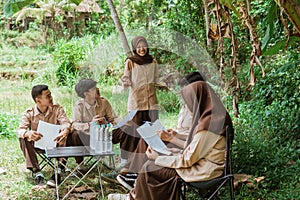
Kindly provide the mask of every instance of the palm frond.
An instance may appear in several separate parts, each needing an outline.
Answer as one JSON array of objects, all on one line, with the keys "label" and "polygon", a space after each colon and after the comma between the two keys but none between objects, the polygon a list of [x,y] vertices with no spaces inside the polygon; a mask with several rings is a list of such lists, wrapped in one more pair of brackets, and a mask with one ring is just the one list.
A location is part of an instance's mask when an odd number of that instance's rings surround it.
[{"label": "palm frond", "polygon": [[46,10],[38,8],[25,8],[21,10],[14,14],[14,15],[12,16],[16,18],[16,22],[17,22],[29,17],[32,18],[39,19],[37,20],[42,21],[45,15]]},{"label": "palm frond", "polygon": [[21,10],[25,7],[28,6],[36,1],[37,0],[7,0],[4,5],[3,8],[4,15],[7,17],[10,17],[17,12]]}]

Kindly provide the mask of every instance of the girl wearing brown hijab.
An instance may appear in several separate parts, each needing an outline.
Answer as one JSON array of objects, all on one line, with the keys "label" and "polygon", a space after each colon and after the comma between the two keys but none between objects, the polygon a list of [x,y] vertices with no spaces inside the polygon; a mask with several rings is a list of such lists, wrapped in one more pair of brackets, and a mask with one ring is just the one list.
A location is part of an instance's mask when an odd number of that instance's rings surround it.
[{"label": "girl wearing brown hijab", "polygon": [[158,199],[171,200],[179,199],[179,190],[177,187],[177,179],[180,177],[187,182],[206,181],[221,176],[224,170],[225,154],[225,129],[226,125],[233,126],[229,115],[214,91],[203,81],[198,81],[184,87],[181,92],[184,101],[188,108],[192,112],[193,118],[193,125],[187,141],[186,146],[182,152],[170,156],[160,155],[149,147],[146,152],[149,159],[142,168],[142,173],[140,173],[137,179],[135,188],[131,192],[130,198],[138,200],[143,199],[154,200]]},{"label": "girl wearing brown hijab", "polygon": [[[158,81],[159,74],[157,62],[153,58],[149,53],[149,47],[146,39],[142,36],[138,36],[132,39],[132,48],[134,55],[127,58],[125,64],[124,74],[121,79],[123,84],[124,88],[129,88],[128,107],[127,106],[128,111],[137,110],[137,112],[132,121],[133,122],[130,130],[123,134],[119,136],[119,140],[122,141],[121,152],[121,158],[126,161],[130,155],[130,152],[134,152],[140,140],[140,137],[136,130],[140,126],[146,121],[155,122],[158,118],[158,102],[156,94],[155,86]],[[143,140],[140,142],[144,142]]]}]

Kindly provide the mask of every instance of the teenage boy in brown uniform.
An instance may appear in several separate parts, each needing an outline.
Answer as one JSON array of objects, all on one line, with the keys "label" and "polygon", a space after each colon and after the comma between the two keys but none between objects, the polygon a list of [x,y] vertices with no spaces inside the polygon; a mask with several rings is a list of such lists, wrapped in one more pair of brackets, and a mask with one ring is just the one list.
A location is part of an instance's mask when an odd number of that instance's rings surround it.
[{"label": "teenage boy in brown uniform", "polygon": [[[92,79],[81,79],[75,86],[75,90],[78,96],[78,97],[82,97],[73,105],[73,117],[72,127],[73,131],[72,136],[72,146],[90,146],[90,137],[89,133],[91,124],[94,123],[99,124],[104,124],[108,123],[115,124],[116,115],[111,105],[108,100],[100,95],[100,89],[96,86],[97,82]],[[84,166],[82,163],[84,157],[75,157],[76,163],[82,165],[78,165],[78,170],[80,171],[84,170]]]},{"label": "teenage boy in brown uniform", "polygon": [[[44,177],[40,169],[36,153],[34,146],[34,142],[39,140],[44,136],[37,131],[38,124],[40,120],[49,123],[54,124],[61,125],[60,133],[54,140],[57,144],[57,146],[66,146],[67,138],[69,134],[70,130],[71,124],[67,116],[63,107],[58,104],[53,104],[53,99],[50,91],[47,85],[37,85],[32,88],[31,93],[32,97],[36,104],[35,106],[29,108],[23,113],[20,124],[17,130],[17,135],[20,142],[20,146],[26,160],[26,167],[33,172],[35,179],[35,185],[44,185]],[[51,186],[55,186],[55,176],[53,175],[47,183],[47,184]],[[61,169],[59,167],[58,172],[58,182],[60,182],[60,173]],[[59,158],[59,162],[66,162],[63,158]]]}]

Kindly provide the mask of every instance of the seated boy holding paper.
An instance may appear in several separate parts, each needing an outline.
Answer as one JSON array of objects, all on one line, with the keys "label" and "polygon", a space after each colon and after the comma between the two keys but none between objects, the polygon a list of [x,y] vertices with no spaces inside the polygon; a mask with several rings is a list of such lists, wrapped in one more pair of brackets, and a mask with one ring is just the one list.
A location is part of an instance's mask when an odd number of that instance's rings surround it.
[{"label": "seated boy holding paper", "polygon": [[[43,137],[42,133],[37,132],[39,121],[43,121],[51,124],[62,125],[59,133],[54,139],[58,146],[66,146],[67,140],[70,130],[71,124],[67,116],[63,107],[58,104],[53,104],[53,99],[50,91],[47,85],[37,85],[32,88],[31,93],[32,97],[36,104],[35,106],[29,108],[23,113],[20,124],[17,130],[17,135],[19,139],[21,150],[22,150],[26,160],[26,168],[33,172],[35,179],[35,184],[40,186],[44,186],[44,177],[40,169],[36,153],[36,150],[34,146],[35,142],[39,140]],[[55,186],[55,175],[53,175],[47,183],[47,185],[51,186]],[[60,169],[59,167],[58,172],[58,182],[60,182]],[[64,158],[59,158],[59,162],[66,162]]]},{"label": "seated boy holding paper", "polygon": [[[72,126],[73,130],[72,137],[72,146],[90,146],[90,128],[93,122],[99,125],[109,123],[115,126],[117,117],[110,103],[107,99],[100,95],[100,91],[97,86],[97,82],[92,79],[81,79],[75,86],[75,90],[78,96],[78,97],[82,97],[73,105],[73,119]],[[112,139],[114,144],[119,143],[124,143],[125,141],[120,139],[126,135],[123,131],[124,126],[113,130],[113,137]],[[84,170],[84,166],[82,163],[84,157],[75,157],[76,161],[78,165],[78,171]]]}]

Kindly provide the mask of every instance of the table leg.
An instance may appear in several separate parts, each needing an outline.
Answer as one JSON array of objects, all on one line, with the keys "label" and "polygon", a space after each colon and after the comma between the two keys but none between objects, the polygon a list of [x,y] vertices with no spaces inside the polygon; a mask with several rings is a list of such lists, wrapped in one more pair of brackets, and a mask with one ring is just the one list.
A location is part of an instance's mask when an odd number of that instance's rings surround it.
[{"label": "table leg", "polygon": [[55,175],[55,180],[56,188],[56,192],[57,200],[59,200],[59,193],[58,178],[58,171],[59,161],[57,160],[54,171]]},{"label": "table leg", "polygon": [[[89,186],[88,185],[88,184],[82,181],[98,164],[100,161],[101,160],[96,160],[89,169],[81,178],[77,177],[79,179],[77,183],[73,186],[63,198],[63,200],[73,191],[80,182],[84,183],[87,187],[89,187],[95,194],[96,192]],[[76,169],[72,171],[74,171],[74,172],[78,169]]]}]

